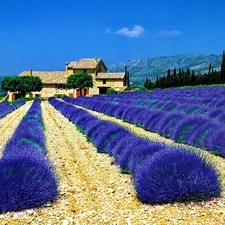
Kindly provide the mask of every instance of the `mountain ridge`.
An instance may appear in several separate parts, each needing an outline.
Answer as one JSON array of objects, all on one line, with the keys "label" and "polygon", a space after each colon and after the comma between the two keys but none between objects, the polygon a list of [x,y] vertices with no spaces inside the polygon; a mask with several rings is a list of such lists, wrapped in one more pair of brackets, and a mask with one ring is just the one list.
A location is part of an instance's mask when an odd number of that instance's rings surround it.
[{"label": "mountain ridge", "polygon": [[221,65],[222,61],[222,55],[208,54],[202,54],[200,53],[196,54],[183,54],[171,56],[162,56],[150,58],[146,58],[130,60],[117,64],[106,64],[109,72],[119,72],[124,71],[125,65],[130,73],[130,82],[136,85],[143,84],[147,76],[150,80],[155,80],[157,75],[162,76],[167,73],[167,69],[171,69],[172,72],[174,68],[179,69],[184,69],[184,70],[188,68],[195,71],[195,73],[203,73],[208,72],[209,64],[211,63],[214,70],[220,70]]}]

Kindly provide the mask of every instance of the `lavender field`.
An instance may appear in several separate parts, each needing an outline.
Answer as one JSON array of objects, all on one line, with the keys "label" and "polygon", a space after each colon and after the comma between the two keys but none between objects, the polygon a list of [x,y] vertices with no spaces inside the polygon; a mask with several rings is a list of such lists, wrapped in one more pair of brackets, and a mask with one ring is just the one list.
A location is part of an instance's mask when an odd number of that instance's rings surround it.
[{"label": "lavender field", "polygon": [[[225,202],[224,189],[225,165],[224,161],[225,151],[224,144],[225,124],[225,87],[204,87],[197,88],[158,90],[151,92],[129,92],[104,96],[80,97],[76,99],[65,97],[61,99],[51,98],[47,101],[40,103],[35,100],[29,108],[25,110],[27,103],[19,109],[24,115],[5,142],[2,151],[1,188],[8,187],[0,196],[1,215],[0,220],[6,223],[10,221],[23,221],[28,225],[32,220],[36,224],[58,223],[73,224],[171,224],[216,224],[224,222],[225,214],[223,207]],[[7,117],[13,122],[13,114],[17,115],[16,110],[0,120],[3,137],[8,131],[4,125]],[[23,168],[29,168],[29,172]],[[27,195],[26,191],[32,194]]]}]

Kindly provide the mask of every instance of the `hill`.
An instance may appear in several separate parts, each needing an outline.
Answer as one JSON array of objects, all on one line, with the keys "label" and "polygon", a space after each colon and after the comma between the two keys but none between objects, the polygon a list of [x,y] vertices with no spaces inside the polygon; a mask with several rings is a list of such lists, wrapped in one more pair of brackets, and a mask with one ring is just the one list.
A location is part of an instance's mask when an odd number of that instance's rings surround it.
[{"label": "hill", "polygon": [[150,58],[140,59],[127,61],[119,64],[107,64],[109,72],[119,72],[124,71],[124,68],[126,65],[130,73],[130,80],[134,85],[143,84],[147,76],[150,80],[155,80],[157,75],[161,76],[167,73],[167,70],[170,68],[172,71],[175,67],[178,71],[179,68],[185,69],[189,68],[197,73],[203,73],[208,71],[209,66],[210,62],[215,70],[220,70],[222,59],[222,55],[206,54],[181,54],[183,55],[170,56],[166,56]]}]

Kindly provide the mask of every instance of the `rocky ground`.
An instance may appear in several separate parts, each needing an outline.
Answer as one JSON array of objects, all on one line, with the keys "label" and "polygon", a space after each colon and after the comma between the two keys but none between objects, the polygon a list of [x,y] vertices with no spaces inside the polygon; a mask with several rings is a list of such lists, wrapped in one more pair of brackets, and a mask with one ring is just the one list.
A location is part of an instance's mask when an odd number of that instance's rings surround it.
[{"label": "rocky ground", "polygon": [[[137,200],[130,175],[121,174],[118,166],[111,164],[112,160],[108,155],[97,153],[96,149],[92,144],[87,142],[85,136],[75,129],[75,125],[70,122],[57,111],[45,100],[42,105],[43,118],[46,130],[45,129],[46,140],[48,151],[48,158],[52,164],[59,181],[59,196],[58,200],[52,203],[48,203],[43,207],[16,212],[12,212],[0,215],[0,225],[29,224],[51,225],[60,224],[66,225],[69,224],[126,224],[130,225],[159,224],[225,224],[225,195],[224,191],[225,183],[225,163],[224,159],[210,155],[205,152],[217,165],[221,173],[222,184],[223,190],[221,198],[212,200],[207,202],[197,203],[168,204],[151,206],[151,205],[144,204]],[[27,104],[0,121],[1,130],[0,141],[2,151],[5,144],[12,134],[13,131],[28,108],[30,103]],[[106,116],[98,113],[93,113],[103,119],[113,120],[122,124],[132,131],[153,140],[164,141],[168,140],[137,127]]]}]

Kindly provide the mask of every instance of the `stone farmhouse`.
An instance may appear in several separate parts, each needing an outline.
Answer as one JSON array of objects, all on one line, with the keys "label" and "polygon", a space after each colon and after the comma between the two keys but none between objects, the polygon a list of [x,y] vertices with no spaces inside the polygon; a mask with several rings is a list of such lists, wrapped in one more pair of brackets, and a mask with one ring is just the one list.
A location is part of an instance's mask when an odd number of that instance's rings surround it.
[{"label": "stone farmhouse", "polygon": [[[30,97],[49,97],[54,96],[60,94],[64,94],[71,97],[77,97],[81,94],[79,90],[74,90],[66,88],[66,81],[68,76],[75,73],[80,72],[87,72],[91,74],[93,78],[93,88],[83,88],[81,95],[85,96],[86,95],[102,94],[106,94],[108,88],[113,88],[117,91],[122,91],[129,86],[129,73],[125,70],[124,72],[114,73],[108,73],[107,68],[104,63],[102,59],[97,57],[95,58],[85,59],[81,59],[78,61],[74,61],[70,63],[66,63],[65,71],[51,71],[53,72],[45,71],[33,71],[31,70],[22,72],[19,76],[39,76],[43,83],[43,89],[39,92],[30,93]],[[9,100],[14,97],[9,96]]]}]

